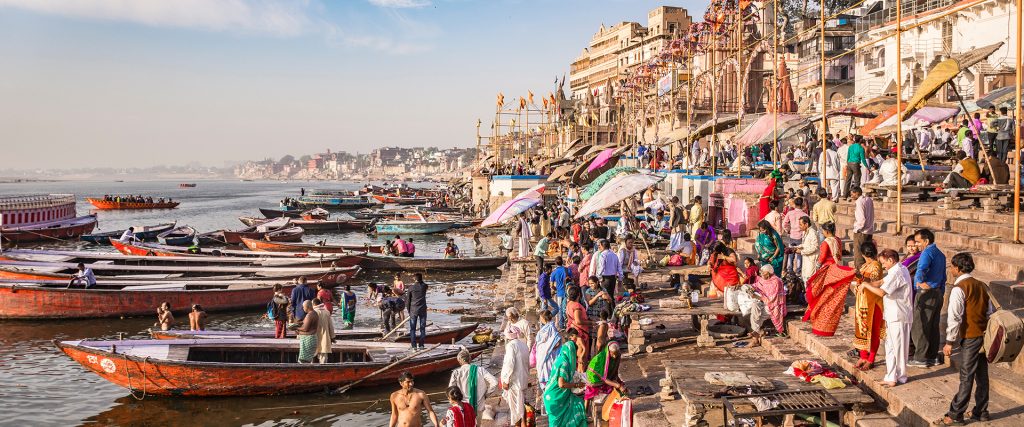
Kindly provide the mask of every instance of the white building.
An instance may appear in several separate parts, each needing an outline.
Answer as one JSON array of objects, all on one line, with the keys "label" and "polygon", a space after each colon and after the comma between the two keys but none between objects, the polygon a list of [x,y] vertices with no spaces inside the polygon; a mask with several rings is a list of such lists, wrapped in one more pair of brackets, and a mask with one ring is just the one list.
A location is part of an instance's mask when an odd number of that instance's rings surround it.
[{"label": "white building", "polygon": [[[1016,40],[1011,36],[1016,30],[1015,19],[1019,19],[1013,0],[990,0],[903,32],[901,53],[896,51],[896,37],[890,37],[858,52],[856,63],[855,101],[860,102],[882,95],[895,95],[896,89],[897,57],[902,63],[903,100],[911,97],[931,67],[952,55],[1000,42],[1006,43],[986,60],[960,74],[955,81],[961,96],[966,100],[973,100],[997,88],[1013,85],[1015,56]],[[896,28],[895,15],[895,0],[869,0],[862,11],[863,17],[857,21],[858,46],[893,34]],[[956,0],[927,0],[919,2],[903,2],[904,28],[936,16],[966,2]],[[954,102],[957,98],[947,84],[934,98],[939,101]]]}]

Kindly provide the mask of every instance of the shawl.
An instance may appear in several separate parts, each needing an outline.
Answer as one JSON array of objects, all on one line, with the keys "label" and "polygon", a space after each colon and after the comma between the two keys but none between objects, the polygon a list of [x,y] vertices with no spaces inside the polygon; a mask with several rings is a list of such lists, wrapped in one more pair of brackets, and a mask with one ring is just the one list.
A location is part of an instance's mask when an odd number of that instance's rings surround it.
[{"label": "shawl", "polygon": [[764,301],[766,310],[768,312],[777,331],[784,332],[784,318],[787,312],[786,301],[786,291],[781,279],[774,275],[768,279],[758,276],[753,285],[754,289],[762,296],[762,301]]},{"label": "shawl", "polygon": [[587,379],[587,386],[586,384],[584,399],[589,400],[600,394],[609,394],[611,387],[604,383],[604,379],[617,379],[609,377],[617,376],[618,372],[619,359],[613,358],[606,344],[598,354],[591,358],[588,368],[585,374]]},{"label": "shawl", "polygon": [[545,409],[548,414],[549,426],[586,427],[586,418],[583,400],[569,389],[559,387],[559,377],[567,382],[575,382],[577,360],[576,356],[577,350],[575,342],[567,340],[563,345],[551,371],[550,378],[543,395]]}]

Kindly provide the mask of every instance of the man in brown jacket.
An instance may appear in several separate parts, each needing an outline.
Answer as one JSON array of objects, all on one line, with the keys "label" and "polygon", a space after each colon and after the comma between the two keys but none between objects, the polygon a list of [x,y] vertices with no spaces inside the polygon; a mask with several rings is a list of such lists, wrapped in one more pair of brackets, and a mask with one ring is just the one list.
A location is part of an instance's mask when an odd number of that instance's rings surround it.
[{"label": "man in brown jacket", "polygon": [[960,386],[950,405],[949,410],[938,425],[964,425],[964,414],[970,402],[971,391],[976,384],[975,397],[975,404],[971,417],[971,421],[986,421],[990,420],[988,411],[989,391],[988,366],[987,358],[982,352],[985,332],[991,308],[986,284],[970,276],[975,267],[972,256],[968,253],[963,252],[955,255],[951,261],[951,271],[957,278],[949,295],[946,343],[942,350],[947,357],[951,355],[954,343],[959,343],[961,349],[959,366]]}]

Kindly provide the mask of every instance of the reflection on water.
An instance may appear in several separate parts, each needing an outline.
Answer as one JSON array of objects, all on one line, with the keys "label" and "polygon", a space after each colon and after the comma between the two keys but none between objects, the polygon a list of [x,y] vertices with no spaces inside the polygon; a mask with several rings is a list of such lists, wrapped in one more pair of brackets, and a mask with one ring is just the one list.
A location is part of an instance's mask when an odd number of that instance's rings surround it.
[{"label": "reflection on water", "polygon": [[[155,321],[154,317],[66,321],[0,321],[0,376],[5,386],[0,388],[1,425],[179,425],[185,422],[196,425],[362,425],[367,426],[386,425],[388,418],[388,395],[398,387],[387,385],[353,390],[340,397],[321,394],[235,398],[148,398],[139,402],[126,390],[102,379],[61,354],[53,344],[52,340],[144,338]],[[297,195],[300,185],[308,188],[359,188],[358,184],[296,184],[226,181],[199,181],[197,189],[177,189],[177,182],[151,182],[80,182],[0,184],[0,195],[9,194],[72,192],[78,196],[80,214],[89,210],[84,198],[106,194],[138,194],[172,198],[183,202],[179,209],[159,211],[103,211],[98,213],[102,230],[120,229],[134,224],[152,224],[171,221],[192,225],[201,231],[241,227],[238,216],[259,216],[258,207],[275,206],[282,197]],[[430,274],[425,278],[433,286],[429,295],[431,308],[483,307],[481,296],[474,291],[474,285],[494,281],[500,274],[495,270],[487,272]],[[262,308],[246,312],[210,313],[209,330],[273,329],[272,323],[262,318]],[[391,273],[369,271],[350,282],[360,298],[356,321],[356,327],[379,327],[379,312],[362,301],[368,281],[391,282]],[[385,238],[356,233],[314,235],[306,238],[307,242],[322,239],[342,243],[383,242]],[[418,256],[438,258],[446,240],[444,236],[416,236]],[[445,373],[417,380],[417,387],[432,392],[442,392],[448,383]],[[427,320],[439,326],[458,324],[458,316],[431,312]],[[467,235],[451,234],[465,254],[473,254],[473,242]],[[443,408],[442,395],[431,396],[437,412]],[[40,245],[68,248],[85,247],[78,243]],[[489,237],[484,247],[496,247],[496,239]]]}]

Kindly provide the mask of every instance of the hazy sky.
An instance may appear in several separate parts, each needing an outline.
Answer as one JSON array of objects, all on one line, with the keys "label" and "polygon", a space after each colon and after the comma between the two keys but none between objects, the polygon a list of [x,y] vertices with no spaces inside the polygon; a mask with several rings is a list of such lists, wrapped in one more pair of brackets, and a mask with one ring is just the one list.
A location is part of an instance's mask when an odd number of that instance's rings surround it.
[{"label": "hazy sky", "polygon": [[[538,95],[550,92],[555,75],[561,76],[600,25],[627,20],[646,23],[646,13],[665,2],[642,0],[304,0],[0,0],[0,168],[66,167],[202,163],[219,166],[225,162],[312,153],[326,148],[364,152],[381,145],[463,147],[475,145],[475,119],[483,118],[485,132],[493,114],[495,93],[502,90],[509,99],[531,89]],[[706,3],[689,0],[667,4],[689,7],[692,14]]]}]

